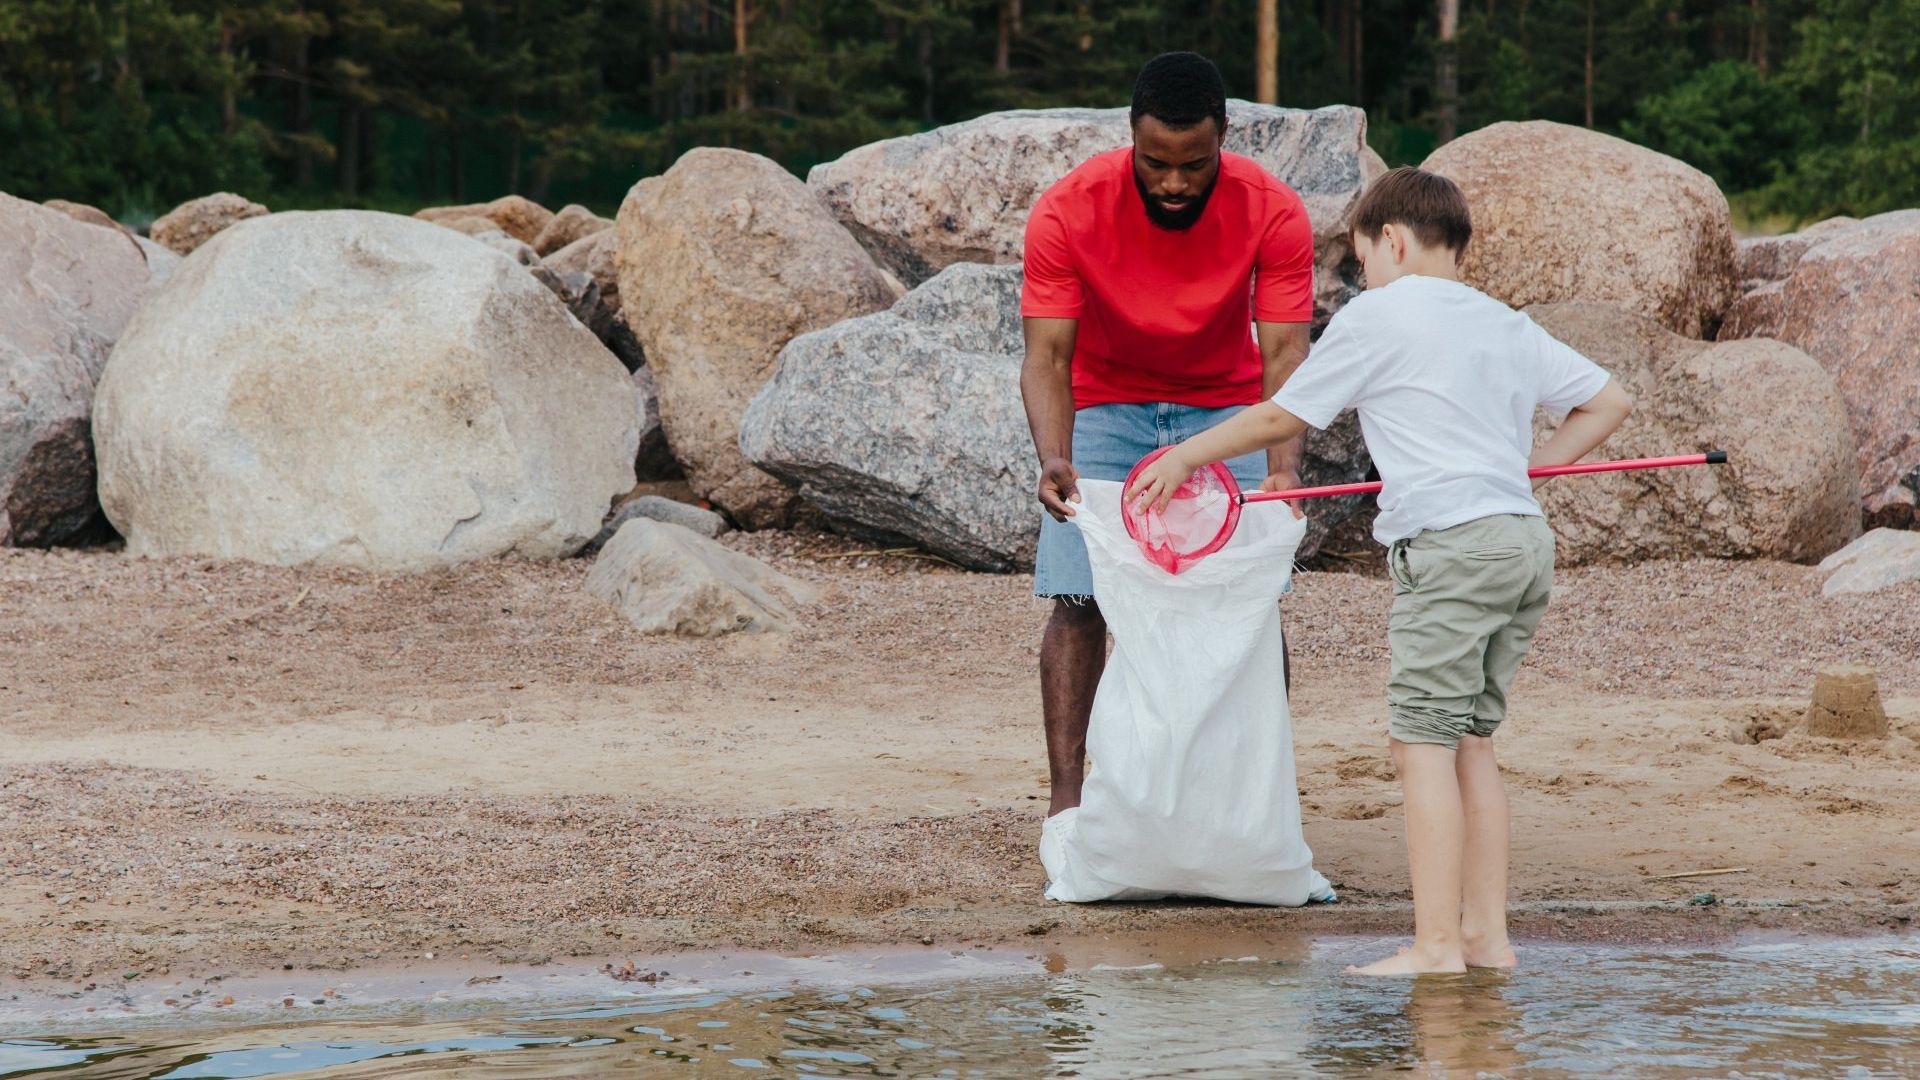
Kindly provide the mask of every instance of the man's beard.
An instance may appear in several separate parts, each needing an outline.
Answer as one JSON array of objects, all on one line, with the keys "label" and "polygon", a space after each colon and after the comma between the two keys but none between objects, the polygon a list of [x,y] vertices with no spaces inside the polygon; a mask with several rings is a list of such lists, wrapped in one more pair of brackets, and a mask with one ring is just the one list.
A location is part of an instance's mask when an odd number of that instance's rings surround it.
[{"label": "man's beard", "polygon": [[1186,205],[1178,211],[1167,211],[1148,191],[1136,171],[1133,177],[1144,206],[1145,211],[1151,223],[1161,228],[1176,231],[1184,231],[1195,225],[1202,215],[1218,182],[1217,173],[1207,187],[1196,196],[1190,197]]}]

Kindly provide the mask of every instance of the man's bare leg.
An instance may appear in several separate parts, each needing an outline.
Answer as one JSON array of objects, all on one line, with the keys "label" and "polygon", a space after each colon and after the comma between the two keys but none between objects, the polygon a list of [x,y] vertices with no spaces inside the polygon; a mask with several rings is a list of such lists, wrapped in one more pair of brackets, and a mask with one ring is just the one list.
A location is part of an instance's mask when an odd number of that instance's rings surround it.
[{"label": "man's bare leg", "polygon": [[1371,975],[1404,975],[1465,971],[1461,936],[1462,870],[1465,825],[1460,786],[1456,772],[1456,751],[1443,745],[1407,743],[1391,740],[1392,753],[1401,778],[1413,896],[1415,930],[1413,946],[1396,955],[1363,967],[1349,967],[1351,973]]},{"label": "man's bare leg", "polygon": [[1465,964],[1477,967],[1510,968],[1517,963],[1507,933],[1506,912],[1509,866],[1509,810],[1491,739],[1469,735],[1462,738],[1455,764],[1464,815],[1465,830],[1462,893],[1462,942]]},{"label": "man's bare leg", "polygon": [[1090,597],[1080,604],[1057,598],[1044,632],[1040,656],[1043,716],[1050,771],[1051,799],[1048,816],[1079,805],[1085,770],[1085,745],[1092,703],[1106,657],[1107,626],[1102,614]]}]

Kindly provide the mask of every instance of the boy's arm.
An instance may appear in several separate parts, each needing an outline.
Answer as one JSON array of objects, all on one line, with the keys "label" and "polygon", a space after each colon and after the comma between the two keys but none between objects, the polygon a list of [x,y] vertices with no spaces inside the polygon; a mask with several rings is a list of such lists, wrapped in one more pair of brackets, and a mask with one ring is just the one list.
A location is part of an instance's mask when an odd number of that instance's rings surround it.
[{"label": "boy's arm", "polygon": [[[1529,468],[1572,464],[1597,447],[1618,429],[1634,408],[1634,401],[1616,379],[1609,379],[1599,392],[1585,403],[1572,409],[1551,437],[1534,449],[1529,459]],[[1536,490],[1550,478],[1535,478],[1532,484]]]},{"label": "boy's arm", "polygon": [[1181,484],[1198,468],[1300,438],[1308,426],[1302,419],[1269,401],[1251,406],[1228,420],[1171,448],[1143,472],[1125,494],[1127,500],[1145,499],[1149,508],[1157,510],[1164,507]]}]

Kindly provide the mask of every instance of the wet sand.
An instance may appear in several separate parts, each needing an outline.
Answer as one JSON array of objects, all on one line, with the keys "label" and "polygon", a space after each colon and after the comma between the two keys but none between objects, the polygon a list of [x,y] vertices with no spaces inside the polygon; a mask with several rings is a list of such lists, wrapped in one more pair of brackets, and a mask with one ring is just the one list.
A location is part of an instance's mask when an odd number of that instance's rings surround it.
[{"label": "wet sand", "polygon": [[[746,948],[817,952],[874,945],[937,949],[1140,932],[1396,933],[1408,925],[1399,807],[1380,719],[1387,583],[1364,573],[1305,573],[1288,608],[1296,670],[1295,726],[1308,839],[1344,899],[1336,906],[1284,912],[1204,904],[1068,907],[1044,903],[1034,846],[1045,793],[1034,662],[1043,610],[1022,578],[961,573],[927,560],[847,556],[862,549],[827,535],[763,534],[728,541],[832,592],[793,637],[683,641],[639,636],[581,588],[588,564],[488,564],[411,579],[81,552],[0,551],[0,976],[13,990],[285,970],[321,972],[446,960],[482,968]],[[1920,887],[1920,586],[1830,601],[1805,567],[1704,561],[1565,572],[1501,744],[1514,799],[1517,926],[1529,938],[1696,938],[1750,932],[1882,932],[1909,924]],[[1800,734],[1746,741],[1791,726],[1819,667],[1840,661],[1875,665],[1896,733],[1881,743],[1841,745]],[[1732,867],[1743,873],[1663,880],[1662,875]]]}]

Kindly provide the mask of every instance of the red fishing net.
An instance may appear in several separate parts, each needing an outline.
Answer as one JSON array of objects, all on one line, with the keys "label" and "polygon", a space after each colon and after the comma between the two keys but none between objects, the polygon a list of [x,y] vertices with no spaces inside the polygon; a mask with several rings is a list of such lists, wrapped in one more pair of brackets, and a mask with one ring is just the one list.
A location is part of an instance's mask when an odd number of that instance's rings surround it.
[{"label": "red fishing net", "polygon": [[[1233,532],[1241,511],[1238,485],[1224,463],[1214,463],[1194,471],[1160,511],[1135,506],[1132,501],[1123,499],[1122,518],[1128,533],[1149,561],[1172,574],[1179,574],[1226,544]],[[1156,450],[1136,465],[1127,478],[1129,488],[1140,472],[1172,447]]]}]

